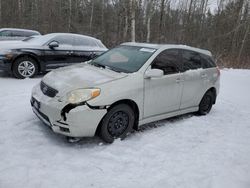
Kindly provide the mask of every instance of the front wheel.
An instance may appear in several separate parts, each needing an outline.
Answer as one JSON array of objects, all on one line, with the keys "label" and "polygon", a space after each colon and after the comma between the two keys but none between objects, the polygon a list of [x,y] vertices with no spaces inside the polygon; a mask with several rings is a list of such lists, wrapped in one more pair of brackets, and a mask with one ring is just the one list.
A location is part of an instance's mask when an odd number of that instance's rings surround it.
[{"label": "front wheel", "polygon": [[131,107],[125,104],[120,104],[116,106],[115,106],[110,110],[108,112],[103,119],[101,125],[100,133],[100,137],[106,142],[108,143],[112,143],[116,138],[120,138],[122,139],[126,137],[127,133],[131,131],[133,127],[135,121],[135,117],[134,112]]},{"label": "front wheel", "polygon": [[214,99],[214,95],[211,91],[207,91],[209,92],[206,92],[201,101],[199,105],[199,107],[198,114],[201,115],[205,115],[209,113],[211,111]]},{"label": "front wheel", "polygon": [[19,58],[14,62],[13,69],[13,73],[15,77],[20,79],[27,78],[31,78],[35,76],[38,72],[38,66],[36,62],[32,58],[26,57],[21,57],[23,58]]}]

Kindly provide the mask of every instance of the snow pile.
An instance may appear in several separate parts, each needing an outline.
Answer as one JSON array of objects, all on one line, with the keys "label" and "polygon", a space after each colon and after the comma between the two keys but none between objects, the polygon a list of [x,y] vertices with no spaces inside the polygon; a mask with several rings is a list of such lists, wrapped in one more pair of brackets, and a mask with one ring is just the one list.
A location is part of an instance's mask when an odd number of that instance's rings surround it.
[{"label": "snow pile", "polygon": [[29,102],[31,89],[41,78],[34,79],[18,80],[6,77],[0,77],[0,184],[0,188],[15,188],[19,187],[32,188],[36,187],[43,188],[72,188],[93,187],[126,188],[130,187],[141,188],[153,187],[190,188],[250,188],[250,182],[250,71],[246,70],[222,70],[221,90],[217,103],[208,116],[197,117],[190,114],[148,125],[143,127],[143,131],[132,134],[124,141],[117,141],[111,145],[103,144],[99,138],[86,138],[79,143],[69,144],[64,137],[53,133],[36,118],[31,109]]}]

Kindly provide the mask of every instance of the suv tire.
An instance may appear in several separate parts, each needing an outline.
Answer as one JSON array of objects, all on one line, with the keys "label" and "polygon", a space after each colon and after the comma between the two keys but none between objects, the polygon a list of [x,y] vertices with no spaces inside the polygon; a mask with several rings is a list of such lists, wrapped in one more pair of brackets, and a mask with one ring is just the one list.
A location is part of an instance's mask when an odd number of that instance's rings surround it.
[{"label": "suv tire", "polygon": [[36,61],[29,57],[20,57],[22,58],[18,58],[14,63],[13,68],[13,73],[16,78],[22,79],[27,78],[31,78],[38,74],[38,65]]}]

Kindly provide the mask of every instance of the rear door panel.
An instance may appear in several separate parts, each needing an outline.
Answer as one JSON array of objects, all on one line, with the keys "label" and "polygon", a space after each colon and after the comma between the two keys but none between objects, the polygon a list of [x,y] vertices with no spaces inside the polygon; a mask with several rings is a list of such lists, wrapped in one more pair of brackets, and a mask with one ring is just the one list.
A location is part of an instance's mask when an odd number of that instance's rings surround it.
[{"label": "rear door panel", "polygon": [[183,91],[181,101],[181,105],[180,109],[183,109],[191,107],[195,107],[199,105],[201,98],[205,92],[208,87],[208,80],[207,82],[208,77],[206,69],[203,69],[201,58],[199,53],[187,50],[182,50],[182,57],[184,73],[183,76],[184,80]]},{"label": "rear door panel", "polygon": [[77,63],[82,62],[88,61],[89,60],[93,58],[94,58],[95,54],[95,49],[99,48],[96,44],[91,38],[83,36],[74,36],[74,53],[72,55],[73,61]]}]

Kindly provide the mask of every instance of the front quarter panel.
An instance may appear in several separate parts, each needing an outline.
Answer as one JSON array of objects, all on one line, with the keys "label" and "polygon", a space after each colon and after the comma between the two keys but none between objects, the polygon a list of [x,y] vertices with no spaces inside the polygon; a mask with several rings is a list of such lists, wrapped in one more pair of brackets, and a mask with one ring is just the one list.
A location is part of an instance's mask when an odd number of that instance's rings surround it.
[{"label": "front quarter panel", "polygon": [[113,81],[104,84],[98,87],[101,89],[101,95],[96,98],[92,100],[88,101],[88,104],[92,106],[109,106],[115,103],[116,102],[123,100],[130,100],[134,101],[137,105],[139,109],[140,115],[139,113],[140,120],[143,116],[143,98],[144,100],[143,91],[143,75],[139,73],[131,73],[133,74],[129,74],[129,76]]},{"label": "front quarter panel", "polygon": [[43,54],[43,50],[41,49],[31,48],[33,49],[29,48],[23,48],[21,49],[17,49],[13,50],[14,56],[13,54],[12,62],[10,63],[14,63],[19,57],[27,56],[31,57],[35,59],[39,65],[42,71],[44,70],[43,63],[42,64],[43,60],[42,58]]}]

